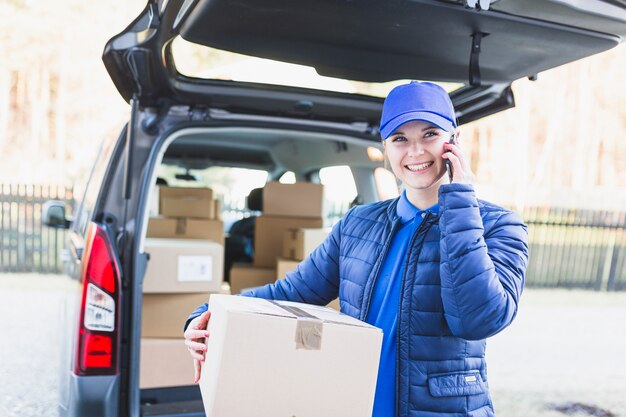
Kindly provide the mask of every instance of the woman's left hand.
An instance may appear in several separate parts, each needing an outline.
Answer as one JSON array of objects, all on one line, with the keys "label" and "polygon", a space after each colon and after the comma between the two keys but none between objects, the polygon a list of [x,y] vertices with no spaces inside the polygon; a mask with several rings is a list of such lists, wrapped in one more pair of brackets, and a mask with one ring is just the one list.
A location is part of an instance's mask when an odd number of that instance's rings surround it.
[{"label": "woman's left hand", "polygon": [[457,183],[472,184],[474,177],[469,165],[465,159],[463,154],[458,144],[451,144],[447,141],[444,145],[444,152],[442,157],[450,161],[452,168],[452,179],[451,183]]}]

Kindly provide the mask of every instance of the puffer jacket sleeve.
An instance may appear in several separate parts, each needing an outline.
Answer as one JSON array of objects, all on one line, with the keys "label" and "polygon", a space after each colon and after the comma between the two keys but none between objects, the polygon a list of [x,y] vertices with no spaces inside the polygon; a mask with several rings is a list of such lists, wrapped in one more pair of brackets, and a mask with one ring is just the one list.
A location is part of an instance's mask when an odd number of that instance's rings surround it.
[{"label": "puffer jacket sleeve", "polygon": [[441,238],[440,242],[441,258],[440,268],[441,292],[445,317],[453,335],[471,340],[482,339],[497,333],[510,324],[517,313],[518,303],[522,292],[528,259],[527,229],[519,215],[507,210],[499,208],[487,211],[483,218],[472,186],[467,184],[451,184],[441,186],[439,190],[440,220]]},{"label": "puffer jacket sleeve", "polygon": [[296,270],[288,272],[285,277],[271,284],[243,293],[241,295],[261,298],[279,300],[286,300],[311,304],[324,305],[337,298],[339,286],[339,255],[342,223],[346,220],[342,220],[333,227],[331,232],[321,245],[316,248],[310,255],[297,266]]}]

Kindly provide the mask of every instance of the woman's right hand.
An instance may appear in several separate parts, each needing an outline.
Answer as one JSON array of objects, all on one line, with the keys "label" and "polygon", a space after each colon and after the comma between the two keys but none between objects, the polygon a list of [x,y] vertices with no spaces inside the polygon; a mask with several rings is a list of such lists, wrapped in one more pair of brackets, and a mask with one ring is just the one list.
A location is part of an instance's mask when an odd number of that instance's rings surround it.
[{"label": "woman's right hand", "polygon": [[205,339],[209,337],[209,334],[207,328],[211,313],[210,311],[206,311],[199,316],[193,319],[189,324],[186,331],[184,333],[185,343],[194,361],[194,384],[199,382],[201,371],[201,364],[205,359],[206,346]]}]

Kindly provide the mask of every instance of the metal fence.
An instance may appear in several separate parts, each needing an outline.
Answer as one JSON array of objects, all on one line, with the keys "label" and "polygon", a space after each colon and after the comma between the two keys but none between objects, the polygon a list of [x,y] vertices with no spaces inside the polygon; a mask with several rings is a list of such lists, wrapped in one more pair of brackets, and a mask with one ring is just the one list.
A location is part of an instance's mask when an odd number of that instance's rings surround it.
[{"label": "metal fence", "polygon": [[523,213],[524,218],[529,227],[530,259],[526,282],[528,287],[542,287],[577,288],[612,291],[626,291],[626,213],[622,212],[596,211],[559,208],[530,208]]},{"label": "metal fence", "polygon": [[[522,213],[529,228],[530,258],[526,282],[528,287],[561,288],[578,288],[611,291],[626,291],[626,212],[593,211],[577,209],[553,208],[529,208]],[[58,273],[63,271],[61,256],[65,240],[65,230],[47,228],[41,222],[41,208],[43,203],[50,199],[64,200],[71,204],[73,196],[71,187],[51,185],[13,185],[1,184],[0,192],[0,272],[25,272]],[[335,208],[331,215],[336,211],[346,211]]]},{"label": "metal fence", "polygon": [[0,272],[23,272],[60,273],[63,269],[61,255],[65,240],[66,230],[49,228],[41,223],[41,212],[42,204],[51,199],[63,200],[71,204],[73,196],[71,187],[52,185],[12,184],[0,184]]}]

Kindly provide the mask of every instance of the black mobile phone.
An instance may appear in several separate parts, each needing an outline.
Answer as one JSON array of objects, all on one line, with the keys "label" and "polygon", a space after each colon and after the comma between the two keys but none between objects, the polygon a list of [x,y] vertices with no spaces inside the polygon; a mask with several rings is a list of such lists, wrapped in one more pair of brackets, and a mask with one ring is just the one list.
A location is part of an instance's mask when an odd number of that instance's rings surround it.
[{"label": "black mobile phone", "polygon": [[[452,167],[450,162],[447,158],[445,161],[446,169],[449,178],[449,182],[452,183],[453,175]],[[450,139],[449,143],[451,144],[455,144],[455,135],[453,134]],[[445,152],[449,152],[451,151],[447,151]]]}]

